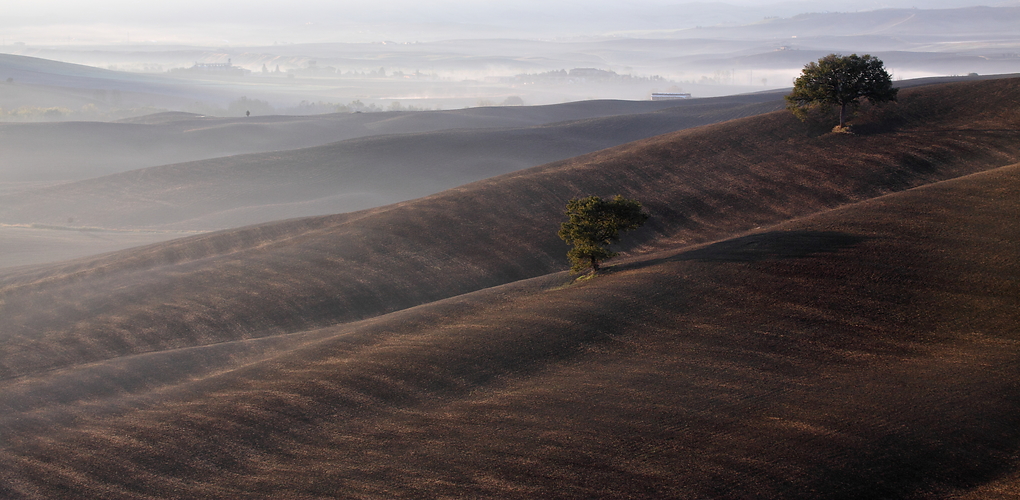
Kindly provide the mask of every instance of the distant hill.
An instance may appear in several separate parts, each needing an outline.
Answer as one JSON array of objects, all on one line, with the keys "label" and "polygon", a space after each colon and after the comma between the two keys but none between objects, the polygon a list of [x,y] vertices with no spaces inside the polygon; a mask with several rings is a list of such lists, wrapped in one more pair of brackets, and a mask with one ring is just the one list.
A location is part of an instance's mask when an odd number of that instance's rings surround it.
[{"label": "distant hill", "polygon": [[83,65],[50,60],[34,57],[10,54],[0,54],[0,74],[17,82],[56,87],[91,89],[103,89],[129,91],[145,86],[166,90],[175,87],[175,81],[155,76],[109,70]]},{"label": "distant hill", "polygon": [[81,180],[141,168],[246,153],[275,151],[316,146],[343,140],[374,135],[418,133],[442,130],[532,126],[564,121],[643,113],[677,107],[699,113],[709,106],[730,107],[778,100],[778,94],[765,94],[687,102],[665,101],[586,101],[544,106],[492,107],[442,111],[414,112],[354,113],[303,116],[258,116],[234,118],[216,118],[177,112],[160,114],[112,123],[78,122],[44,123],[0,123],[0,146],[6,153],[0,160],[0,182],[57,181]]},{"label": "distant hill", "polygon": [[[604,117],[513,129],[477,127],[412,134],[378,135],[299,150],[236,156],[143,169],[69,184],[0,195],[0,219],[3,223],[65,225],[68,218],[85,227],[209,230],[293,217],[355,211],[432,194],[458,185],[672,131],[780,109],[784,106],[778,95],[766,94],[690,101],[659,111],[611,116],[619,110],[649,108],[645,103],[592,102],[533,109],[489,109],[444,113],[398,114],[382,119],[349,120],[344,115],[315,119],[273,117],[244,125],[234,121],[192,129],[181,136],[204,141],[221,133],[239,135],[243,132],[252,137],[270,137],[274,131],[293,126],[288,135],[295,138],[299,129],[318,131],[299,135],[307,140],[320,139],[349,123],[363,133],[485,123],[537,121],[554,116],[600,115]],[[151,130],[127,129],[149,137]],[[99,128],[99,124],[78,124],[83,128]],[[141,155],[144,142],[133,145]],[[118,123],[107,127],[130,127]]]},{"label": "distant hill", "polygon": [[233,95],[225,92],[160,76],[109,70],[88,66],[13,54],[0,54],[0,107],[15,108],[22,106],[62,106],[76,108],[85,105],[104,107],[115,101],[118,106],[136,106],[177,107],[191,104],[197,101],[224,101]]},{"label": "distant hill", "polygon": [[[977,497],[1016,488],[1020,286],[1020,173],[1017,117],[992,103],[1020,98],[1020,81],[1006,80],[904,90],[900,107],[883,117],[895,127],[857,136],[811,134],[783,112],[676,133],[474,184],[421,200],[355,214],[290,221],[207,235],[88,260],[2,273],[0,420],[0,493],[9,498],[95,497],[306,498],[338,497],[617,498],[786,498]],[[645,199],[658,223],[627,241],[642,247],[595,279],[568,285],[562,254],[553,233],[565,195],[616,190]]]},{"label": "distant hill", "polygon": [[0,376],[24,376],[43,370],[131,354],[300,331],[361,319],[565,268],[565,246],[555,235],[566,199],[577,195],[619,193],[642,200],[654,219],[629,241],[640,253],[734,236],[760,226],[1020,160],[1017,117],[1008,104],[1020,100],[1020,79],[1007,79],[904,89],[900,104],[886,108],[876,120],[885,126],[860,135],[818,134],[783,111],[671,133],[574,158],[476,182],[417,200],[349,214],[284,221],[208,234],[72,262],[0,272],[0,313],[6,338],[0,348]]}]

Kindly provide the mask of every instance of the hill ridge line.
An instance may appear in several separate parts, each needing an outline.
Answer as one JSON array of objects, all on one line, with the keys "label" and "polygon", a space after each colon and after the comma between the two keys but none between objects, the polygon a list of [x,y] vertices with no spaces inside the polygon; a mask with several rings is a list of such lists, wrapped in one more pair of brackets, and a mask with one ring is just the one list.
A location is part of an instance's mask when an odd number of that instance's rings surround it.
[{"label": "hill ridge line", "polygon": [[[10,379],[0,379],[4,382],[16,383],[29,377],[42,376],[62,370],[75,370],[101,366],[105,363],[127,361],[158,355],[171,355],[177,352],[185,353],[206,348],[221,348],[225,346],[293,338],[300,336],[317,337],[302,342],[297,346],[277,352],[267,357],[262,357],[192,381],[200,382],[208,378],[225,374],[270,361],[276,357],[291,355],[294,350],[311,349],[317,344],[336,340],[378,321],[384,321],[397,315],[412,315],[438,306],[457,305],[458,314],[467,314],[477,308],[487,307],[490,302],[468,305],[461,304],[464,300],[478,295],[505,294],[506,290],[529,288],[528,294],[556,291],[565,287],[584,285],[566,271],[557,271],[543,275],[500,284],[354,321],[316,327],[308,330],[280,333],[270,336],[227,340],[215,343],[136,353],[101,360],[86,364],[54,369]],[[976,180],[1005,172],[1020,176],[1020,162],[983,171],[918,186],[908,189],[850,203],[780,222],[770,226],[754,229],[715,240],[696,243],[645,253],[633,253],[604,265],[604,276],[632,271],[674,260],[678,257],[722,243],[767,233],[785,232],[784,227],[803,225],[819,218],[830,217],[845,211],[859,210],[869,205],[905,196],[911,193],[931,189],[943,189],[959,181]],[[557,287],[553,283],[564,279],[563,283]],[[537,283],[546,283],[537,287]]]},{"label": "hill ridge line", "polygon": [[[0,314],[8,335],[0,346],[33,356],[0,356],[4,376],[135,352],[302,330],[357,320],[565,268],[566,245],[555,236],[566,200],[577,195],[618,193],[641,200],[654,218],[624,241],[633,254],[715,240],[857,200],[1018,161],[1020,148],[1012,133],[942,134],[933,139],[896,133],[916,123],[982,123],[1012,130],[1018,118],[1002,104],[1020,100],[1020,79],[919,87],[902,93],[900,103],[863,118],[860,125],[890,123],[891,129],[875,129],[857,136],[818,135],[786,113],[775,113],[668,135],[579,158],[487,180],[395,206],[332,232],[329,227],[344,216],[299,219],[194,237],[83,261],[1,274],[4,283],[23,282],[111,263],[107,273],[92,280],[58,280],[4,294]],[[234,249],[286,235],[289,243],[178,266],[152,267],[187,255],[216,253],[218,246]],[[31,306],[39,299],[55,305],[49,309]],[[79,352],[51,346],[86,346]]]},{"label": "hill ridge line", "polygon": [[553,121],[543,124],[507,127],[470,127],[408,133],[379,134],[293,149],[237,154],[140,168],[1,196],[0,220],[7,222],[58,224],[72,216],[80,224],[101,227],[130,227],[215,230],[290,218],[348,212],[426,196],[462,184],[679,129],[780,108],[782,103],[769,97],[724,100],[692,106],[679,106],[655,111]]}]

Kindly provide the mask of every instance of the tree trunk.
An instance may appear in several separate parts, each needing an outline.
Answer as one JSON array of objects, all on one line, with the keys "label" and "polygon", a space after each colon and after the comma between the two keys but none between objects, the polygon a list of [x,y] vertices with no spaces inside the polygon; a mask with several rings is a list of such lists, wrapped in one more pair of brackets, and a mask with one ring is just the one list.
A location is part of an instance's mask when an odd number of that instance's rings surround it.
[{"label": "tree trunk", "polygon": [[596,273],[599,269],[599,265],[597,260],[593,257],[591,257],[591,265],[593,269],[593,273]]},{"label": "tree trunk", "polygon": [[842,128],[844,127],[845,119],[845,110],[847,105],[845,104],[841,104],[839,118],[839,127]]}]

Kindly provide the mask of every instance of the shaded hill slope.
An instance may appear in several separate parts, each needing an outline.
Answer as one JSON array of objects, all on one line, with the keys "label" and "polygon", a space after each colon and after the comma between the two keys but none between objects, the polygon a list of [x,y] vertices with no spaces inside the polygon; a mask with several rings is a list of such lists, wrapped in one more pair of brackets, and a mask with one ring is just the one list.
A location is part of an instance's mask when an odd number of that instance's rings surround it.
[{"label": "shaded hill slope", "polygon": [[7,78],[20,82],[56,87],[84,89],[104,89],[156,94],[172,94],[187,98],[196,98],[199,94],[195,93],[198,86],[188,85],[176,80],[156,75],[149,75],[111,70],[78,64],[56,61],[35,57],[10,54],[0,54],[0,69]]},{"label": "shaded hill slope", "polygon": [[108,92],[117,94],[116,101],[118,105],[128,103],[133,106],[184,106],[199,101],[226,101],[228,93],[223,90],[204,85],[197,85],[157,75],[124,72],[27,56],[0,53],[0,72],[4,80],[11,79],[0,94],[0,107],[15,108],[22,106],[36,106],[47,107],[56,106],[77,107],[90,104],[103,109],[109,105],[105,99],[95,97],[97,90],[106,96]]},{"label": "shaded hill slope", "polygon": [[[219,229],[293,217],[348,212],[424,196],[462,184],[668,132],[767,112],[783,107],[779,100],[746,104],[742,98],[699,103],[653,112],[591,119],[515,129],[459,129],[407,135],[380,135],[300,150],[236,156],[144,169],[58,186],[19,192],[0,197],[0,222],[62,224],[72,218],[78,226],[125,228]],[[390,118],[398,129],[409,116]],[[417,123],[425,127],[430,116],[422,116]]]},{"label": "shaded hill slope", "polygon": [[[944,498],[1015,477],[1020,439],[1016,387],[1020,356],[1020,232],[1020,164],[853,204],[707,245],[672,249],[615,265],[602,277],[563,288],[564,273],[494,288],[367,320],[287,337],[164,352],[2,382],[4,444],[0,449],[0,491],[8,498],[105,497],[299,498],[460,496],[506,498]],[[62,393],[70,380],[87,390],[88,404],[61,404],[39,396]]]},{"label": "shaded hill slope", "polygon": [[81,180],[146,167],[246,153],[273,151],[310,147],[353,138],[384,134],[425,132],[447,129],[533,126],[563,121],[648,112],[674,107],[699,109],[716,105],[724,108],[778,100],[779,94],[756,94],[752,95],[678,102],[662,101],[587,101],[545,106],[502,107],[420,112],[352,113],[305,116],[262,116],[231,118],[214,118],[185,113],[164,113],[116,122],[0,123],[0,146],[6,153],[0,160],[0,182],[57,181]]},{"label": "shaded hill slope", "polygon": [[916,88],[902,92],[900,105],[885,110],[881,126],[864,135],[814,135],[787,113],[774,113],[673,133],[471,184],[422,199],[356,213],[279,222],[204,235],[67,263],[0,271],[0,377],[8,379],[126,355],[302,331],[370,317],[566,268],[564,244],[555,236],[566,199],[576,195],[621,193],[643,201],[654,218],[628,241],[638,253],[722,238],[758,227],[915,186],[1015,162],[1020,156],[1020,120],[1015,103],[1020,101],[1020,80],[998,80]]}]

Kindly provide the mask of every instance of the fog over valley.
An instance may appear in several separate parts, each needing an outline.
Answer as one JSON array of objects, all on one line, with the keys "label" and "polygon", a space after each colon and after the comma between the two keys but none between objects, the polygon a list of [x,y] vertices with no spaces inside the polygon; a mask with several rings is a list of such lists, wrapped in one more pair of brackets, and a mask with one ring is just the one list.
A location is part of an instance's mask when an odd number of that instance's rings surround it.
[{"label": "fog over valley", "polygon": [[871,53],[882,58],[896,79],[951,75],[1011,73],[1020,62],[1016,26],[1020,20],[1020,3],[1014,1],[986,3],[959,1],[926,2],[921,9],[909,2],[794,2],[674,3],[650,0],[642,2],[578,4],[566,2],[491,4],[476,2],[386,2],[366,4],[316,2],[268,3],[207,3],[53,2],[15,4],[0,21],[1,53],[112,70],[106,73],[79,67],[39,67],[29,61],[7,58],[0,61],[0,81],[13,80],[0,96],[1,120],[60,119],[110,120],[164,109],[232,117],[247,111],[258,114],[302,114],[363,109],[446,109],[498,104],[548,104],[587,99],[648,99],[652,92],[685,92],[706,97],[788,87],[804,64],[830,52]]}]

